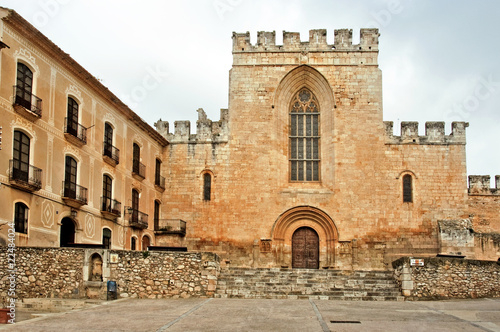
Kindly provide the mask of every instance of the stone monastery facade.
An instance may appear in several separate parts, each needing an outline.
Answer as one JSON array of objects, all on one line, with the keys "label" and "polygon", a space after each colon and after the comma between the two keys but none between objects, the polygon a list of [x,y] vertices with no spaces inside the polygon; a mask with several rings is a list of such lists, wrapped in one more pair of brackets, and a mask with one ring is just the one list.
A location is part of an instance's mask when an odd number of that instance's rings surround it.
[{"label": "stone monastery facade", "polygon": [[194,135],[189,121],[176,121],[173,126],[160,120],[153,129],[82,67],[12,10],[0,9],[0,103],[2,138],[0,157],[0,223],[0,242],[6,244],[9,223],[15,222],[17,246],[79,246],[134,250],[179,250],[216,252],[226,266],[353,269],[387,269],[397,257],[449,255],[496,261],[500,255],[500,175],[495,177],[496,188],[490,189],[490,176],[467,176],[465,152],[467,122],[453,122],[448,136],[442,122],[425,123],[425,136],[419,136],[417,122],[401,122],[401,136],[394,136],[392,122],[383,122],[382,103],[382,78],[378,63],[378,29],[361,29],[360,45],[352,45],[352,30],[334,30],[334,45],[326,44],[326,30],[310,30],[308,42],[302,42],[299,33],[283,32],[283,45],[275,45],[275,32],[259,32],[256,44],[251,44],[249,34],[233,33],[233,63],[230,73],[228,109],[221,110],[220,121],[209,120],[201,108]]}]

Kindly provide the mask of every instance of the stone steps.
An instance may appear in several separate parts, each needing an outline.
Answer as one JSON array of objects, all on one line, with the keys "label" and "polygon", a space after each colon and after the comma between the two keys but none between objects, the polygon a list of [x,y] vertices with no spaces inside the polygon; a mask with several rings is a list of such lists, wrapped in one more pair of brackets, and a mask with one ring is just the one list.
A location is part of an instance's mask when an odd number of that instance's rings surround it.
[{"label": "stone steps", "polygon": [[404,300],[394,279],[391,271],[344,271],[338,270],[274,269],[226,268],[221,270],[217,285],[215,297],[226,298],[273,299],[305,299],[375,301],[385,300],[400,301]]}]

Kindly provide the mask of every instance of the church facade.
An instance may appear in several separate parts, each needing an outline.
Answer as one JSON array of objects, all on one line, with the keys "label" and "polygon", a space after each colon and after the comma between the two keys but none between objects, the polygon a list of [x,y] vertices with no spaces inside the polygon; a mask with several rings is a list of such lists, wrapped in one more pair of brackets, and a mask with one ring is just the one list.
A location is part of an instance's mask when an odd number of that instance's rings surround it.
[{"label": "church facade", "polygon": [[[383,122],[381,70],[378,66],[378,29],[362,29],[358,46],[352,44],[352,30],[334,30],[334,44],[327,44],[326,30],[310,30],[308,42],[302,42],[299,33],[283,32],[283,45],[275,45],[275,32],[259,32],[257,43],[251,44],[249,33],[233,33],[233,63],[230,73],[228,109],[222,109],[219,121],[211,121],[200,108],[195,130],[186,120],[172,124],[159,120],[153,129],[93,77],[15,12],[2,9],[2,37],[0,90],[3,134],[1,156],[0,219],[5,223],[16,223],[16,242],[22,246],[79,246],[90,245],[129,250],[161,249],[217,252],[224,266],[240,266],[333,269],[388,269],[392,261],[402,256],[427,256],[446,255],[495,260],[500,256],[500,176],[495,177],[496,188],[491,189],[489,176],[467,176],[465,149],[467,122],[453,122],[448,135],[443,122],[426,122],[424,136],[419,136],[417,122],[401,122],[401,135],[395,136],[392,122]],[[4,227],[0,231],[5,242],[9,233]],[[85,145],[78,136],[84,131]]]}]

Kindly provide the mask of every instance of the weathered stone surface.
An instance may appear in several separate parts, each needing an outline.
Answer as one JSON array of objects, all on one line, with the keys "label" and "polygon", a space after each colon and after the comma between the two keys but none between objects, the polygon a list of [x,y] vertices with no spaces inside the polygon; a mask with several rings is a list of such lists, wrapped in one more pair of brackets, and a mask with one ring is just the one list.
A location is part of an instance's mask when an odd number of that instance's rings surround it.
[{"label": "weathered stone surface", "polygon": [[[424,258],[424,266],[410,266],[410,258],[405,257],[393,262],[395,270],[395,275],[403,291],[403,295],[407,296],[410,299],[417,300],[461,298],[500,297],[500,263],[493,261],[482,261],[443,257],[429,258]],[[407,283],[410,277],[411,283]]]},{"label": "weathered stone surface", "polygon": [[[94,250],[61,248],[40,248],[18,247],[16,251],[16,297],[21,298],[35,298],[39,297],[64,298],[98,298],[105,299],[107,290],[106,281],[117,281],[117,293],[122,297],[145,298],[168,298],[181,296],[185,298],[192,297],[209,297],[214,294],[220,269],[218,256],[211,253],[185,253],[125,251],[102,251],[104,257],[103,271],[109,273],[109,277],[104,277],[102,281],[89,281],[89,271],[85,266],[85,258],[93,254]],[[0,251],[0,299],[6,299],[9,281],[7,277],[7,255],[6,251]],[[107,253],[119,255],[117,263],[110,263]]]}]

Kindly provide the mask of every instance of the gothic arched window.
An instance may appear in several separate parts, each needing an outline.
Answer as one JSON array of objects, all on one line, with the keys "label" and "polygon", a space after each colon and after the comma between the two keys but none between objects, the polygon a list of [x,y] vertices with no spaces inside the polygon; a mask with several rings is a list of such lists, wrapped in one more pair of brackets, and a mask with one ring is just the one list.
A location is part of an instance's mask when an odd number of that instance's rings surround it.
[{"label": "gothic arched window", "polygon": [[320,181],[320,143],[319,120],[320,113],[319,104],[312,92],[303,87],[294,97],[290,105],[290,181]]}]

